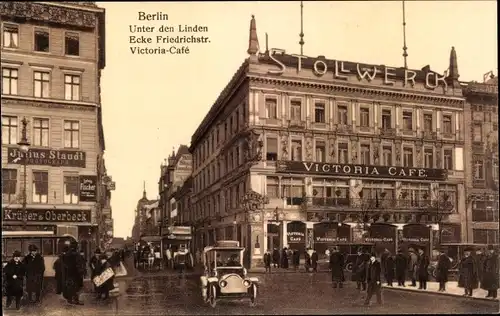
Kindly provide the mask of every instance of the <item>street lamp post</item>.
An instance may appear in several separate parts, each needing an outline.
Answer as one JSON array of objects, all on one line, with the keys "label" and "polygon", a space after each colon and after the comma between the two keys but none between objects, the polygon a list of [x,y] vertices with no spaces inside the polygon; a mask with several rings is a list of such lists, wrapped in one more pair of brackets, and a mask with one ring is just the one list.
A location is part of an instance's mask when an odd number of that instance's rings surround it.
[{"label": "street lamp post", "polygon": [[27,218],[26,210],[27,206],[27,188],[26,190],[27,182],[27,154],[29,150],[30,144],[27,138],[27,126],[28,122],[25,116],[22,121],[22,134],[21,141],[16,144],[20,147],[20,151],[24,154],[23,161],[23,186],[22,201],[23,223],[23,229],[26,230]]}]

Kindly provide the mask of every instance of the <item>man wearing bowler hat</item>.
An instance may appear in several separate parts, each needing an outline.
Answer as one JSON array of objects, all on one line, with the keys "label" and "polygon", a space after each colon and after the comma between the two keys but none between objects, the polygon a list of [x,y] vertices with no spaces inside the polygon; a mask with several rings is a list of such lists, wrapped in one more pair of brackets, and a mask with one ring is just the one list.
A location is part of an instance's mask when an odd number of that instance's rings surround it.
[{"label": "man wearing bowler hat", "polygon": [[381,264],[377,261],[376,256],[373,252],[370,256],[370,258],[367,269],[367,274],[366,278],[367,282],[367,295],[364,304],[369,306],[373,294],[376,294],[377,302],[379,305],[382,304],[381,289]]},{"label": "man wearing bowler hat", "polygon": [[481,282],[481,288],[488,291],[487,298],[491,298],[496,299],[499,285],[499,261],[498,254],[494,249],[493,245],[488,245],[487,254],[486,258],[483,262],[483,272]]},{"label": "man wearing bowler hat", "polygon": [[25,266],[26,272],[26,289],[28,297],[28,301],[32,302],[39,303],[41,298],[41,293],[43,285],[43,279],[45,270],[45,266],[44,259],[38,251],[38,249],[35,245],[31,244],[28,248],[29,252],[24,258],[23,262]]},{"label": "man wearing bowler hat", "polygon": [[473,296],[473,290],[478,288],[478,269],[477,264],[473,257],[471,256],[472,248],[465,248],[464,251],[464,255],[463,259],[459,262],[459,274],[458,287],[464,288],[464,296]]},{"label": "man wearing bowler hat", "polygon": [[5,288],[7,299],[6,304],[6,308],[10,307],[14,298],[15,298],[16,308],[18,311],[20,308],[21,300],[23,293],[24,280],[26,272],[25,267],[21,260],[21,252],[16,250],[13,254],[12,258],[3,269],[4,275]]}]

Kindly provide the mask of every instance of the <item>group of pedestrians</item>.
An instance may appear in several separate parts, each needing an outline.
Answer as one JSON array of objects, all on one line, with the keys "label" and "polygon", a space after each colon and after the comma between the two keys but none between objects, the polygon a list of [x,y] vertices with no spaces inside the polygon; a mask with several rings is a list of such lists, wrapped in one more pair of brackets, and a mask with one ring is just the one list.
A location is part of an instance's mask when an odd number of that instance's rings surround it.
[{"label": "group of pedestrians", "polygon": [[34,245],[30,245],[28,248],[29,253],[24,256],[24,259],[21,260],[22,254],[20,251],[14,251],[11,260],[7,262],[7,263],[3,270],[4,276],[4,284],[5,294],[7,298],[6,307],[9,308],[12,304],[13,300],[15,300],[15,307],[19,310],[21,306],[21,301],[24,294],[25,279],[26,281],[26,286],[27,298],[29,303],[38,303],[41,301],[41,297],[43,282],[43,277],[45,270],[44,260],[38,251],[38,248]]},{"label": "group of pedestrians", "polygon": [[473,249],[469,248],[464,250],[464,258],[460,261],[458,269],[459,275],[458,286],[464,289],[464,296],[473,296],[473,290],[479,288],[486,290],[487,292],[486,298],[496,299],[498,295],[499,279],[499,257],[497,252],[492,245],[489,245],[486,253],[483,258],[479,257],[475,257],[472,255]]},{"label": "group of pedestrians", "polygon": [[[290,265],[290,258],[294,269],[295,270],[299,269],[301,258],[301,253],[296,249],[290,249],[286,247],[280,252],[277,248],[274,248],[272,253],[268,248],[263,257],[264,267],[265,265],[266,272],[271,272],[271,268],[279,268],[288,269]],[[318,262],[319,259],[318,254],[315,249],[306,248],[304,252],[304,260],[306,272],[310,271],[317,272]]]}]

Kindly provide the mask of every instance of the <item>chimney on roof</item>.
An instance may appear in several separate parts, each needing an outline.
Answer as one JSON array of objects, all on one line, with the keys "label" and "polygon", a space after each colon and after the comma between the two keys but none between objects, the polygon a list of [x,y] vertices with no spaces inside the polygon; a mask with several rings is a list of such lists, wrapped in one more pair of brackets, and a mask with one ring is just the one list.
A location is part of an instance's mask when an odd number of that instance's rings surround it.
[{"label": "chimney on roof", "polygon": [[255,55],[259,52],[259,45],[257,33],[256,28],[256,24],[254,15],[253,14],[251,20],[250,25],[249,40],[249,44],[247,52],[250,56]]},{"label": "chimney on roof", "polygon": [[451,48],[449,66],[447,80],[447,84],[451,87],[456,88],[460,88],[460,85],[458,80],[459,76],[457,59],[457,55],[454,47]]}]

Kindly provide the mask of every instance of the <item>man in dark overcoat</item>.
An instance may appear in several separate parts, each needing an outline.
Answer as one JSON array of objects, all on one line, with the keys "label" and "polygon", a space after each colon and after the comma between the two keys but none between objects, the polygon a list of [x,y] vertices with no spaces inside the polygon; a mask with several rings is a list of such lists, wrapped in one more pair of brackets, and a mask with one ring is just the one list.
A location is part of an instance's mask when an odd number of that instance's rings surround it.
[{"label": "man in dark overcoat", "polygon": [[381,265],[376,259],[375,254],[371,254],[369,263],[367,269],[367,295],[364,304],[369,306],[373,294],[376,294],[377,302],[378,304],[382,304],[381,289]]},{"label": "man in dark overcoat", "polygon": [[319,259],[317,251],[314,248],[313,251],[311,255],[311,263],[313,272],[317,272],[318,261]]},{"label": "man in dark overcoat", "polygon": [[407,268],[408,266],[408,262],[407,258],[403,252],[402,249],[398,249],[397,256],[396,254],[395,261],[395,267],[396,277],[399,286],[405,287],[406,273]]},{"label": "man in dark overcoat", "polygon": [[356,282],[357,287],[356,287],[359,291],[361,288],[364,292],[366,289],[366,271],[369,260],[369,256],[368,254],[364,252],[362,248],[359,248],[357,252],[357,256],[353,266],[352,276],[352,280]]},{"label": "man in dark overcoat", "polygon": [[483,264],[481,284],[481,288],[488,291],[487,298],[491,298],[496,299],[499,285],[499,259],[498,254],[492,245],[488,245],[488,252]]},{"label": "man in dark overcoat", "polygon": [[44,276],[45,268],[44,258],[38,253],[38,248],[34,245],[29,245],[28,250],[29,250],[29,254],[25,256],[23,262],[25,266],[26,270],[26,289],[28,297],[28,301],[33,302],[40,302]]},{"label": "man in dark overcoat", "polygon": [[85,265],[84,260],[81,256],[77,249],[77,244],[73,240],[69,246],[65,245],[66,251],[62,258],[62,266],[63,292],[63,296],[70,304],[79,305],[84,305],[79,299],[79,293],[83,286],[83,279],[85,272]]},{"label": "man in dark overcoat", "polygon": [[415,252],[414,248],[409,248],[408,251],[408,274],[411,280],[411,286],[416,286],[417,272],[418,255]]},{"label": "man in dark overcoat", "polygon": [[24,265],[21,260],[21,252],[14,250],[13,257],[6,265],[3,270],[5,280],[5,287],[7,299],[6,304],[6,308],[9,308],[11,306],[13,299],[15,299],[16,309],[19,310],[24,290],[24,279],[26,274],[26,270]]},{"label": "man in dark overcoat", "polygon": [[308,271],[312,268],[311,253],[311,252],[309,248],[308,247],[304,253],[305,259],[305,268],[306,272],[310,272]]},{"label": "man in dark overcoat", "polygon": [[430,262],[429,257],[425,254],[425,250],[423,248],[419,248],[418,252],[419,252],[416,271],[419,283],[419,289],[427,290],[427,283],[429,275],[428,270],[428,269]]},{"label": "man in dark overcoat", "polygon": [[458,287],[464,288],[464,296],[473,296],[473,290],[478,288],[478,270],[477,263],[471,255],[472,249],[467,247],[464,251],[464,256],[459,265],[459,276]]},{"label": "man in dark overcoat", "polygon": [[278,249],[276,248],[274,248],[272,256],[272,260],[273,262],[274,268],[278,268],[280,264],[280,253]]},{"label": "man in dark overcoat", "polygon": [[272,257],[270,252],[268,248],[263,257],[264,264],[265,268],[265,271],[270,273],[271,271]]},{"label": "man in dark overcoat", "polygon": [[343,288],[344,276],[343,270],[344,266],[344,257],[339,251],[338,247],[336,246],[335,246],[330,254],[329,267],[331,269],[332,281],[333,288],[338,288],[336,287]]},{"label": "man in dark overcoat", "polygon": [[436,269],[436,279],[439,283],[439,291],[441,292],[445,292],[446,290],[446,284],[448,280],[449,271],[451,267],[451,262],[449,257],[448,257],[443,249],[440,249],[440,255],[439,255],[437,264]]},{"label": "man in dark overcoat", "polygon": [[282,250],[281,259],[281,267],[285,269],[288,269],[289,265],[288,253],[288,249],[286,247]]},{"label": "man in dark overcoat", "polygon": [[300,253],[297,249],[293,249],[292,254],[292,260],[293,262],[294,270],[297,270],[300,264]]},{"label": "man in dark overcoat", "polygon": [[394,257],[391,252],[386,256],[385,261],[385,263],[384,276],[388,286],[393,286],[393,283],[395,271],[395,262]]}]

